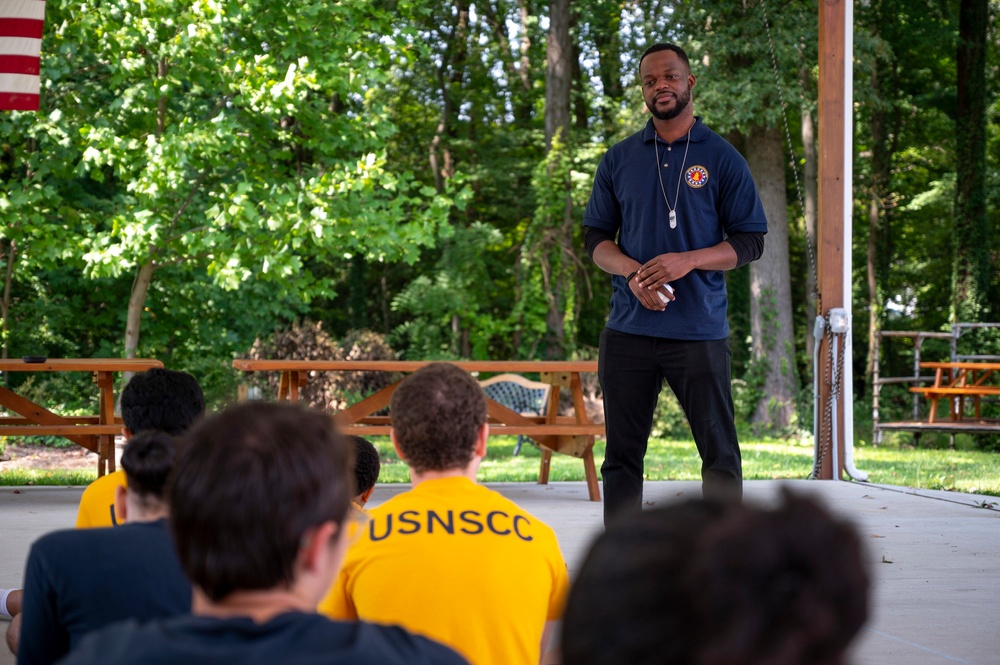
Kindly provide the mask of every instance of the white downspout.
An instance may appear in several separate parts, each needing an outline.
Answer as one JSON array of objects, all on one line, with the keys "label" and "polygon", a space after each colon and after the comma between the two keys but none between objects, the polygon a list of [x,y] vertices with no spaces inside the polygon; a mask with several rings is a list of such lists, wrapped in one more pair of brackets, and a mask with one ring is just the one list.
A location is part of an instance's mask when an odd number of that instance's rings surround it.
[{"label": "white downspout", "polygon": [[[847,314],[848,322],[852,321],[852,275],[852,259],[853,237],[852,231],[853,203],[853,39],[854,30],[853,2],[846,2],[844,50],[845,54],[844,83],[844,143],[845,149],[844,170],[844,198],[843,207],[845,216],[843,246],[843,301]],[[867,481],[868,475],[854,467],[853,361],[850,327],[844,335],[844,349],[843,398],[845,402],[844,413],[844,446],[845,450],[844,469],[853,480]],[[833,441],[838,441],[835,434]],[[836,415],[833,420],[836,426]]]}]

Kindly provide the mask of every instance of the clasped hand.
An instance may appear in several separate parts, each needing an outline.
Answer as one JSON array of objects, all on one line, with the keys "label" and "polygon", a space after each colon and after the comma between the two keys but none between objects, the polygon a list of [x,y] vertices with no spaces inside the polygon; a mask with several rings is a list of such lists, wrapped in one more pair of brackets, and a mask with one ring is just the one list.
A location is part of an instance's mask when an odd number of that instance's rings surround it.
[{"label": "clasped hand", "polygon": [[[630,288],[642,305],[648,309],[656,311],[663,311],[669,303],[677,298],[671,290],[662,288],[672,281],[679,279],[689,273],[692,268],[686,258],[684,253],[665,253],[652,258],[641,267],[629,284]],[[663,294],[668,300],[663,300],[659,294]]]}]

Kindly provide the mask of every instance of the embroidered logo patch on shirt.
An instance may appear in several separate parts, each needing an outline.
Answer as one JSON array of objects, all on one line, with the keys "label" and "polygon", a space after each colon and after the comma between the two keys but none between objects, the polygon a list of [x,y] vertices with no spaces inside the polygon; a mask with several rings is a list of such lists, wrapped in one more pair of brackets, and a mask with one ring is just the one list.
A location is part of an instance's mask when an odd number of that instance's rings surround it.
[{"label": "embroidered logo patch on shirt", "polygon": [[685,179],[688,185],[693,188],[701,188],[708,182],[709,174],[705,167],[698,165],[688,168],[685,174]]}]

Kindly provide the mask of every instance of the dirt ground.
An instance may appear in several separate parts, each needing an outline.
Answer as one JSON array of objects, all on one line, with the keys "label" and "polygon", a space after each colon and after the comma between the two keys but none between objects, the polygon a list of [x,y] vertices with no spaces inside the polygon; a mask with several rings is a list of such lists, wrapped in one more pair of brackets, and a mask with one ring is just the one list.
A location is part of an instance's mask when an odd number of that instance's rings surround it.
[{"label": "dirt ground", "polygon": [[79,446],[60,448],[32,445],[18,445],[8,442],[6,449],[0,457],[0,471],[17,468],[23,468],[45,470],[57,469],[78,470],[97,470],[97,455]]}]

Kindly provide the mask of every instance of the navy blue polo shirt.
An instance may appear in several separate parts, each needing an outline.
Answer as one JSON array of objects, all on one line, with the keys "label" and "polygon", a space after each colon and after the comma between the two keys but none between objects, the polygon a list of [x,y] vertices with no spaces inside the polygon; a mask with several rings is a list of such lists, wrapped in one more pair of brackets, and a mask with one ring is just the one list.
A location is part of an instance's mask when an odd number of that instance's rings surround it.
[{"label": "navy blue polo shirt", "polygon": [[[704,125],[699,116],[691,130],[689,148],[687,136],[669,144],[657,138],[651,118],[645,128],[608,149],[597,168],[592,194],[584,214],[583,225],[596,227],[617,236],[622,253],[642,263],[662,253],[687,251],[715,246],[735,232],[767,232],[767,225],[763,207],[745,159],[731,144]],[[631,292],[622,276],[614,275],[608,328],[627,333],[682,340],[719,340],[729,335],[727,316],[728,299],[723,271],[695,270],[673,283],[676,299],[663,312],[647,310]],[[677,216],[676,228],[669,228],[668,212],[657,171],[662,170],[662,187]],[[659,159],[654,149],[655,138]]]}]

